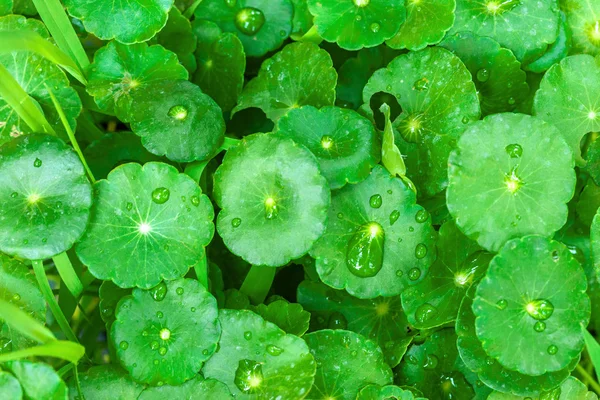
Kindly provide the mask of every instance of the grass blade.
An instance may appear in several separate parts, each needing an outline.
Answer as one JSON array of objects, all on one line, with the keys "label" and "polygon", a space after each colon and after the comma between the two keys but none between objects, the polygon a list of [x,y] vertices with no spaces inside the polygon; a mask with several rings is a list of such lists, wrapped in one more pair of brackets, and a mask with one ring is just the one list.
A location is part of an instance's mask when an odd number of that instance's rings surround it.
[{"label": "grass blade", "polygon": [[72,264],[67,254],[66,253],[62,253],[52,258],[62,280],[62,281],[66,286],[71,294],[76,298],[82,293],[83,289],[83,285],[77,274],[74,269]]},{"label": "grass blade", "polygon": [[52,357],[65,360],[75,364],[82,358],[85,353],[84,347],[77,343],[70,341],[62,341],[54,340],[42,345],[19,350],[10,353],[0,354],[0,362],[12,361],[34,356],[39,357]]},{"label": "grass blade", "polygon": [[40,16],[47,27],[58,46],[62,50],[78,65],[80,70],[84,72],[90,63],[86,53],[60,1],[58,0],[32,0]]},{"label": "grass blade", "polygon": [[0,318],[13,329],[33,340],[40,343],[46,343],[57,340],[50,330],[37,320],[33,318],[22,310],[10,303],[0,299]]},{"label": "grass blade", "polygon": [[600,345],[592,335],[585,329],[583,329],[584,337],[587,350],[595,370],[596,374],[596,378],[598,379],[598,371],[600,371]]},{"label": "grass blade", "polygon": [[41,56],[63,68],[79,81],[85,85],[87,82],[83,74],[77,65],[73,60],[57,47],[34,32],[22,30],[20,31],[14,31],[0,32],[0,53],[9,53],[15,51],[28,51],[33,52]]}]

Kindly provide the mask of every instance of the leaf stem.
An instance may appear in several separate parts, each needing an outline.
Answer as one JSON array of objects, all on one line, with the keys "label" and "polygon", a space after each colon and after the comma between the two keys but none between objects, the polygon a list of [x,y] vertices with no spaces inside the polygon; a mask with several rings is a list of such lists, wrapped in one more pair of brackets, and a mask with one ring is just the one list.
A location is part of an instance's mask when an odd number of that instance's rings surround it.
[{"label": "leaf stem", "polygon": [[208,258],[206,252],[206,248],[203,251],[203,256],[194,267],[194,268],[198,281],[207,289],[209,288],[208,283]]},{"label": "leaf stem", "polygon": [[56,321],[63,332],[68,339],[74,342],[79,343],[78,339],[72,330],[67,320],[61,310],[56,300],[49,284],[43,264],[39,259],[31,262],[38,284],[43,295],[50,308],[51,311]]},{"label": "leaf stem", "polygon": [[82,293],[83,289],[83,285],[76,272],[66,252],[62,253],[57,255],[52,258],[52,259],[58,271],[63,283],[64,283],[74,297],[76,298]]},{"label": "leaf stem", "polygon": [[313,25],[303,36],[299,37],[296,36],[298,35],[293,35],[292,38],[293,39],[300,42],[309,43],[315,43],[313,44],[319,45],[323,40],[319,33],[318,32],[316,25]]},{"label": "leaf stem", "polygon": [[193,4],[188,7],[182,15],[188,19],[189,19],[193,16],[196,9],[202,2],[204,0],[196,0]]},{"label": "leaf stem", "polygon": [[271,287],[275,276],[276,268],[263,266],[252,265],[252,266],[240,288],[241,292],[247,295],[254,304],[259,304],[263,303]]},{"label": "leaf stem", "polygon": [[599,385],[592,376],[579,364],[575,367],[577,371],[592,388],[597,394],[600,394],[600,383]]}]

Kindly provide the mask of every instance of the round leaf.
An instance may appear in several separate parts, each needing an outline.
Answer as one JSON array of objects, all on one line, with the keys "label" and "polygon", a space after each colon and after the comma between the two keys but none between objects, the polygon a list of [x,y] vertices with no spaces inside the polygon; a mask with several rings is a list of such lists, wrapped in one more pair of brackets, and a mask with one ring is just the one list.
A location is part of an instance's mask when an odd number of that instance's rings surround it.
[{"label": "round leaf", "polygon": [[89,220],[92,203],[92,191],[82,165],[74,151],[61,140],[53,136],[34,134],[15,138],[0,148],[0,227],[0,251],[26,259],[37,260],[48,258],[68,250],[83,233]]},{"label": "round leaf", "polygon": [[294,12],[292,4],[289,0],[239,0],[235,1],[213,0],[203,0],[195,11],[196,19],[207,19],[218,24],[223,31],[234,33],[242,41],[246,55],[253,57],[260,57],[273,50],[279,48],[290,34],[292,27],[292,17]]},{"label": "round leaf", "polygon": [[559,13],[557,1],[553,0],[509,0],[505,1],[489,0],[478,2],[474,2],[470,0],[456,0],[456,20],[450,32],[454,33],[464,31],[468,31],[480,36],[487,36],[497,41],[502,46],[512,50],[518,60],[526,64],[536,59],[543,54],[549,44],[556,40],[558,33]]},{"label": "round leaf", "polygon": [[142,138],[142,143],[146,149],[152,153],[160,156],[164,155],[172,161],[185,162],[210,158],[222,143],[225,131],[225,125],[221,110],[211,97],[203,93],[199,87],[185,80],[165,80],[150,85],[142,92],[137,92],[133,97],[133,103],[131,109],[131,128],[134,133]]},{"label": "round leaf", "polygon": [[527,375],[504,367],[496,360],[488,356],[476,334],[475,325],[475,315],[472,310],[473,298],[477,287],[473,286],[467,292],[461,305],[456,324],[456,331],[458,335],[457,346],[461,358],[469,369],[475,372],[483,383],[495,390],[511,393],[520,396],[535,396],[541,390],[550,390],[560,385],[570,374],[579,361],[579,356],[574,358],[567,367],[555,372],[550,372],[537,376]]},{"label": "round leaf", "polygon": [[286,334],[272,323],[264,321],[261,317],[247,310],[220,310],[219,319],[222,329],[219,349],[206,364],[203,370],[204,377],[217,379],[226,384],[236,399],[252,399],[275,398],[280,395],[282,399],[303,398],[313,383],[315,372],[315,362],[305,342],[293,335]]},{"label": "round leaf", "polygon": [[12,373],[19,382],[22,388],[25,399],[36,400],[68,400],[68,390],[66,385],[50,365],[40,362],[34,362],[23,360],[11,361],[2,366]]},{"label": "round leaf", "polygon": [[115,313],[118,302],[125,296],[131,294],[131,289],[123,289],[114,284],[112,281],[103,281],[99,289],[99,296],[100,300],[99,305],[100,313],[102,320],[106,323],[107,327],[111,326],[115,319]]},{"label": "round leaf", "polygon": [[461,32],[446,38],[440,45],[451,51],[460,58],[471,73],[479,95],[483,115],[514,110],[520,102],[526,98],[529,88],[526,82],[526,74],[521,69],[521,64],[510,50],[503,48],[495,41],[488,37],[480,37],[467,32]]},{"label": "round leaf", "polygon": [[256,107],[264,111],[269,119],[276,121],[290,110],[305,105],[311,105],[318,108],[329,105],[333,105],[335,98],[335,90],[337,75],[330,56],[326,51],[311,43],[294,43],[287,46],[281,51],[263,63],[257,77],[251,80],[246,86],[239,99],[238,105],[232,110],[232,115],[247,108]]},{"label": "round leaf", "polygon": [[153,37],[166,24],[168,13],[173,4],[173,0],[130,0],[123,2],[118,2],[102,0],[65,0],[64,2],[70,15],[81,20],[86,30],[101,39],[106,40],[115,39],[122,43],[129,44],[143,42]]},{"label": "round leaf", "polygon": [[398,31],[405,19],[406,11],[402,0],[308,0],[309,10],[314,17],[314,23],[320,36],[330,42],[335,42],[342,48],[346,50],[358,50],[364,47],[373,47],[381,44],[386,40],[392,38]]},{"label": "round leaf", "polygon": [[355,400],[385,400],[389,399],[406,400],[414,400],[415,398],[412,392],[393,385],[382,386],[370,384],[361,389],[358,394]]},{"label": "round leaf", "polygon": [[[46,303],[44,298],[33,275],[25,265],[0,253],[0,299],[7,301],[18,307],[40,322],[45,322],[46,314]],[[35,345],[36,343],[29,339],[10,327],[5,321],[0,321],[0,353],[6,353]]]},{"label": "round leaf", "polygon": [[21,400],[23,397],[23,391],[17,379],[9,373],[0,370],[0,393],[2,393],[4,400]]},{"label": "round leaf", "polygon": [[285,300],[276,300],[267,305],[261,304],[252,309],[265,320],[273,323],[286,332],[298,336],[302,336],[309,328],[310,313],[304,310],[300,304],[290,303]]},{"label": "round leaf", "polygon": [[[117,365],[101,365],[92,367],[84,373],[79,373],[79,383],[83,397],[90,400],[137,399],[144,389],[144,386],[132,380],[131,376]],[[70,400],[78,400],[79,396],[76,381],[73,379],[69,381],[69,396]]]},{"label": "round leaf", "polygon": [[392,177],[382,166],[376,166],[369,177],[359,184],[345,187],[333,194],[329,212],[327,229],[311,250],[311,256],[316,259],[317,272],[324,283],[336,289],[345,289],[354,296],[361,298],[370,298],[399,295],[407,287],[422,279],[435,258],[435,250],[432,227],[428,214],[421,206],[417,205],[414,193],[401,179]]},{"label": "round leaf", "polygon": [[204,256],[204,248],[210,241],[214,233],[212,205],[193,180],[167,164],[151,162],[142,166],[135,163],[124,164],[111,172],[106,180],[99,181],[95,184],[96,196],[92,217],[86,233],[76,247],[77,254],[93,275],[100,279],[109,280],[124,288],[136,286],[147,289],[156,285],[163,279],[173,279],[183,275]]},{"label": "round leaf", "polygon": [[214,379],[208,379],[206,380],[199,375],[195,375],[197,376],[181,385],[173,386],[150,387],[143,391],[141,395],[136,399],[141,400],[163,400],[167,398],[176,399],[212,399],[227,400],[233,398],[227,386],[223,383]]},{"label": "round leaf", "polygon": [[556,126],[572,150],[579,165],[585,163],[581,157],[580,146],[581,139],[589,132],[600,131],[600,58],[594,58],[588,55],[574,55],[566,58],[549,69],[544,76],[534,99],[534,114]]},{"label": "round leaf", "polygon": [[97,105],[100,109],[109,113],[115,113],[121,120],[128,121],[131,117],[132,96],[138,92],[146,92],[149,85],[161,80],[168,80],[187,79],[188,73],[178,62],[177,56],[159,45],[149,46],[145,43],[126,45],[112,41],[95,52],[93,62],[88,68],[88,84],[86,88],[89,94],[93,96]]},{"label": "round leaf", "polygon": [[572,33],[570,28],[569,28],[565,14],[561,11],[560,16],[558,37],[554,43],[550,45],[544,54],[534,61],[524,66],[524,69],[536,73],[541,73],[545,71],[555,64],[559,62],[567,56],[572,47]]},{"label": "round leaf", "polygon": [[449,161],[449,186],[447,192],[448,208],[460,229],[487,250],[496,251],[509,239],[530,234],[551,235],[563,226],[567,217],[566,203],[572,198],[575,184],[574,160],[571,151],[555,127],[537,118],[525,115],[507,113],[492,115],[471,125],[458,142],[458,147],[451,155]]},{"label": "round leaf", "polygon": [[529,375],[538,375],[563,369],[582,351],[584,345],[582,327],[587,326],[590,316],[590,300],[586,293],[587,281],[583,270],[564,245],[539,236],[528,236],[508,242],[491,262],[486,275],[478,286],[473,305],[473,311],[476,317],[475,325],[477,334],[487,354],[496,359],[505,367]]},{"label": "round leaf", "polygon": [[387,385],[392,383],[392,371],[384,361],[381,349],[373,342],[354,332],[342,330],[323,330],[305,335],[305,339],[317,363],[317,371],[314,384],[306,399],[315,399],[333,398],[343,400],[355,400],[360,389],[367,384]]},{"label": "round leaf", "polygon": [[369,116],[378,111],[370,108],[374,95],[383,92],[394,96],[401,108],[401,113],[392,123],[399,134],[396,143],[404,155],[409,177],[417,185],[418,191],[426,196],[431,196],[443,190],[447,184],[447,164],[449,152],[455,147],[456,141],[465,129],[468,122],[479,119],[480,110],[477,94],[469,72],[459,58],[442,48],[430,48],[417,52],[412,52],[397,57],[385,68],[374,73],[365,87],[363,94],[364,105],[359,109]]},{"label": "round leaf", "polygon": [[444,37],[446,32],[452,27],[455,18],[454,13],[456,6],[455,0],[419,0],[415,1],[408,1],[406,5],[406,10],[407,14],[406,19],[395,36],[386,42],[387,45],[395,49],[407,49],[415,51],[425,48],[426,46],[439,43]]},{"label": "round leaf", "polygon": [[566,15],[569,28],[572,32],[572,39],[575,52],[582,53],[587,53],[593,55],[600,55],[600,28],[599,24],[600,18],[600,3],[594,1],[584,0],[570,0],[564,2]]},{"label": "round leaf", "polygon": [[[193,32],[189,19],[183,16],[177,7],[172,7],[169,13],[168,19],[166,24],[158,34],[152,39],[165,48],[175,53],[179,59],[189,72],[194,72],[195,68],[195,61],[193,58],[193,54],[196,49],[197,39]],[[192,65],[188,65],[185,61],[189,59],[194,61]]]},{"label": "round leaf", "polygon": [[162,384],[179,385],[194,377],[208,358],[216,351],[220,333],[220,329],[217,320],[217,307],[216,300],[197,280],[187,279],[179,279],[165,283],[161,283],[151,290],[134,289],[132,294],[119,302],[116,314],[116,319],[111,328],[111,339],[115,346],[119,360],[137,382],[161,386]]},{"label": "round leaf", "polygon": [[330,199],[330,195],[326,180],[321,175],[315,157],[307,150],[290,139],[270,134],[255,134],[244,138],[242,142],[227,152],[221,165],[214,176],[214,198],[221,209],[217,221],[217,229],[227,247],[234,253],[252,264],[272,266],[280,266],[307,253],[324,231]]},{"label": "round leaf", "polygon": [[321,170],[332,189],[339,189],[347,183],[357,183],[365,179],[370,173],[371,169],[378,161],[380,157],[381,145],[379,137],[371,122],[354,111],[335,107],[324,107],[319,110],[311,106],[306,106],[290,111],[277,122],[277,132],[307,147],[317,158]]}]

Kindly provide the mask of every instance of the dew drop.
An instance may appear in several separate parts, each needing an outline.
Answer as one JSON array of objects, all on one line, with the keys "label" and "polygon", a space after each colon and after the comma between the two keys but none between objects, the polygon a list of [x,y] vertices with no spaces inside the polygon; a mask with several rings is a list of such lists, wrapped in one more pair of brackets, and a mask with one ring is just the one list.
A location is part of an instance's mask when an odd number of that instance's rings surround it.
[{"label": "dew drop", "polygon": [[421,324],[429,320],[434,317],[437,313],[437,309],[435,307],[428,303],[423,303],[425,304],[420,305],[415,312],[415,320],[419,323]]},{"label": "dew drop", "polygon": [[268,353],[273,356],[279,356],[283,351],[284,350],[279,347],[274,345],[269,345],[266,347],[267,353]]},{"label": "dew drop", "polygon": [[418,223],[423,223],[427,221],[429,217],[429,213],[425,210],[424,209],[418,211],[415,216],[415,221]]},{"label": "dew drop", "polygon": [[407,358],[407,362],[411,363],[412,364],[416,364],[414,365],[418,364],[418,360],[415,356],[411,355],[410,354]]},{"label": "dew drop", "polygon": [[418,268],[413,268],[409,271],[408,275],[409,279],[413,281],[417,280],[420,278],[421,274],[421,270]]},{"label": "dew drop", "polygon": [[176,290],[176,294],[181,295],[184,293],[184,289],[182,287],[178,287]]},{"label": "dew drop", "polygon": [[162,204],[166,203],[169,199],[170,195],[170,190],[166,188],[162,187],[161,187],[154,189],[152,193],[152,201],[157,204]]},{"label": "dew drop", "polygon": [[164,316],[163,312],[159,311],[156,313],[156,316],[159,318],[163,318]]},{"label": "dew drop", "polygon": [[552,252],[552,258],[554,262],[557,262],[559,259],[559,252],[556,250]]},{"label": "dew drop", "polygon": [[240,218],[233,218],[231,222],[232,227],[235,228],[239,227],[240,226],[242,221],[241,220]]},{"label": "dew drop", "polygon": [[142,332],[142,336],[147,337],[149,334],[149,332],[145,330]]},{"label": "dew drop", "polygon": [[553,355],[557,354],[558,350],[558,347],[554,345],[550,345],[547,350],[548,354]]},{"label": "dew drop", "polygon": [[505,147],[505,149],[506,153],[512,158],[520,158],[522,155],[523,151],[522,147],[518,144],[510,144]]},{"label": "dew drop", "polygon": [[496,304],[499,309],[502,310],[506,309],[506,308],[508,304],[506,300],[504,299],[500,299]]},{"label": "dew drop", "polygon": [[463,124],[467,124],[469,122],[469,118],[465,116],[465,117],[462,118],[462,122]]},{"label": "dew drop", "polygon": [[426,369],[434,369],[438,366],[439,362],[439,360],[436,356],[432,354],[428,354],[426,357],[423,367]]},{"label": "dew drop", "polygon": [[489,79],[490,75],[490,73],[488,69],[482,68],[477,71],[476,76],[477,80],[483,83],[487,81]]},{"label": "dew drop", "polygon": [[158,353],[162,356],[166,355],[167,351],[168,351],[166,347],[161,347],[158,349]]},{"label": "dew drop", "polygon": [[369,202],[370,206],[373,208],[380,208],[382,204],[382,199],[381,195],[377,194],[371,196]]},{"label": "dew drop", "polygon": [[126,208],[128,211],[132,210],[133,206],[134,205],[130,202],[127,202],[126,207]]},{"label": "dew drop", "polygon": [[394,225],[394,223],[398,220],[400,216],[400,212],[397,210],[395,210],[391,212],[389,217],[390,225]]},{"label": "dew drop", "polygon": [[509,105],[513,105],[517,102],[516,101],[513,97],[509,97],[508,102]]},{"label": "dew drop", "polygon": [[424,77],[414,82],[413,86],[413,90],[420,91],[424,91],[429,89],[429,80],[426,78]]},{"label": "dew drop", "polygon": [[154,359],[153,362],[154,365],[158,365],[159,364],[159,360],[158,359]]},{"label": "dew drop", "polygon": [[553,314],[554,308],[553,304],[549,301],[544,299],[537,299],[528,303],[525,307],[528,314],[534,319],[542,321],[548,319]]},{"label": "dew drop", "polygon": [[195,307],[191,307],[190,310],[191,312],[195,312],[196,310],[196,308]]},{"label": "dew drop", "polygon": [[358,277],[366,278],[375,276],[382,268],[384,246],[384,230],[377,222],[370,222],[359,227],[348,242],[346,262],[347,267],[352,274]]},{"label": "dew drop", "polygon": [[403,271],[401,270],[397,270],[396,272],[396,276],[399,277],[403,276]]},{"label": "dew drop", "polygon": [[167,287],[164,281],[163,281],[149,291],[152,297],[155,301],[161,301],[165,298],[167,291]]},{"label": "dew drop", "polygon": [[119,347],[123,350],[127,350],[129,346],[129,343],[126,341],[122,341],[119,343]]},{"label": "dew drop", "polygon": [[12,198],[16,198],[18,195],[18,193],[16,192],[12,192],[14,193],[11,193],[10,197]]},{"label": "dew drop", "polygon": [[201,203],[200,202],[199,196],[194,195],[191,197],[191,201],[192,205],[197,206]]},{"label": "dew drop", "polygon": [[209,351],[206,349],[205,348],[202,352],[202,353],[204,356],[208,356],[209,355]]},{"label": "dew drop", "polygon": [[344,215],[343,217],[343,212],[342,214],[341,212],[337,214],[337,218],[339,219],[343,219]]},{"label": "dew drop", "polygon": [[421,243],[415,247],[415,256],[417,259],[421,259],[425,257],[427,254],[428,250],[425,244]]},{"label": "dew drop", "polygon": [[162,328],[159,333],[159,337],[163,340],[165,341],[169,340],[171,336],[171,332],[170,330],[166,328]]},{"label": "dew drop", "polygon": [[379,32],[380,28],[380,24],[376,23],[372,23],[370,27],[370,30],[374,33],[375,33]]},{"label": "dew drop", "polygon": [[42,166],[42,160],[41,160],[38,158],[37,157],[34,161],[33,166],[36,168],[38,168]]},{"label": "dew drop", "polygon": [[150,345],[151,349],[153,350],[157,350],[159,348],[159,344],[158,341],[152,341]]},{"label": "dew drop", "polygon": [[235,26],[244,34],[249,36],[253,36],[257,34],[263,26],[265,22],[265,17],[262,11],[256,8],[250,7],[245,7],[238,11],[235,17],[234,22]]},{"label": "dew drop", "polygon": [[251,340],[253,335],[252,336],[252,332],[248,331],[247,331],[245,332],[244,333],[244,338],[247,340]]},{"label": "dew drop", "polygon": [[346,319],[342,313],[336,311],[331,314],[328,321],[328,325],[327,328],[330,329],[347,329],[348,324]]},{"label": "dew drop", "polygon": [[12,299],[13,301],[17,301],[21,300],[21,296],[17,293],[15,293],[14,295],[13,293]]},{"label": "dew drop", "polygon": [[543,332],[546,328],[546,324],[542,321],[537,321],[534,325],[534,330],[537,332]]}]

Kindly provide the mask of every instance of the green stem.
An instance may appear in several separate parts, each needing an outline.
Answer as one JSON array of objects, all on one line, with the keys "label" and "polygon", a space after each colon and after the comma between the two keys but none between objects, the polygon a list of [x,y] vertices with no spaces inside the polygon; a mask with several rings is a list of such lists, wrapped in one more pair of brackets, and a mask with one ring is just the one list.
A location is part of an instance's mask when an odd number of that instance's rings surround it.
[{"label": "green stem", "polygon": [[296,34],[291,38],[297,41],[312,43],[319,45],[323,40],[319,33],[318,33],[316,25],[313,25],[303,36],[299,37],[298,38]]},{"label": "green stem", "polygon": [[67,320],[61,310],[55,298],[47,279],[45,270],[42,261],[37,260],[32,262],[33,269],[40,289],[56,321],[63,332],[68,339],[74,342],[79,343],[78,339],[72,330]]},{"label": "green stem", "polygon": [[196,0],[191,6],[187,8],[183,14],[183,16],[189,19],[193,16],[196,9],[200,4],[204,0]]},{"label": "green stem", "polygon": [[203,252],[204,254],[201,259],[194,267],[198,281],[206,288],[209,289],[208,282],[208,259],[205,248]]},{"label": "green stem", "polygon": [[263,303],[271,287],[275,276],[276,269],[277,268],[253,265],[252,266],[239,290],[248,296],[252,303],[257,304]]},{"label": "green stem", "polygon": [[219,152],[223,150],[227,150],[232,147],[237,145],[241,142],[240,141],[239,139],[231,138],[226,136],[224,139],[224,141],[219,150]]},{"label": "green stem", "polygon": [[600,394],[600,385],[579,363],[576,367],[577,372],[587,381],[594,391],[598,394]]},{"label": "green stem", "polygon": [[184,170],[184,173],[192,178],[197,183],[199,182],[203,172],[205,168],[208,164],[211,159],[203,161],[197,161],[187,164]]},{"label": "green stem", "polygon": [[85,399],[84,395],[82,393],[79,377],[77,364],[73,364],[74,368],[74,378],[76,385],[76,387],[78,394],[79,399]]},{"label": "green stem", "polygon": [[76,272],[66,252],[64,252],[53,257],[52,259],[63,282],[75,298],[79,296],[83,290],[83,285]]}]

